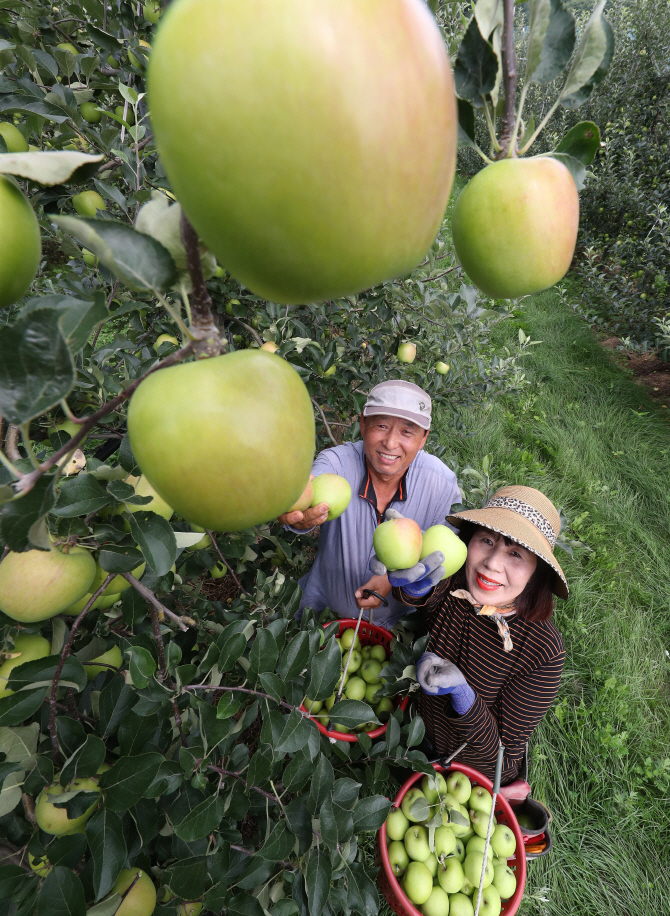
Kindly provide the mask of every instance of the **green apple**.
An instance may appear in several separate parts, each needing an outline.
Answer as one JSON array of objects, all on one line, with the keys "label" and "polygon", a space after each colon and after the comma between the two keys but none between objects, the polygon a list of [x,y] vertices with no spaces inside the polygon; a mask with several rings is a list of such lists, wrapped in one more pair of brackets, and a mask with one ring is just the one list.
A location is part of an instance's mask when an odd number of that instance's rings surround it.
[{"label": "green apple", "polygon": [[411,861],[408,866],[402,881],[402,886],[405,893],[412,903],[419,906],[425,903],[431,895],[433,888],[433,879],[429,869],[423,862],[417,861]]},{"label": "green apple", "polygon": [[533,818],[529,814],[525,813],[520,813],[517,817],[518,824],[522,827],[530,829],[535,829],[535,824]]},{"label": "green apple", "polygon": [[170,343],[178,348],[179,344],[179,340],[175,336],[164,333],[164,334],[159,335],[154,344],[154,348],[156,352],[163,343]]},{"label": "green apple", "polygon": [[435,831],[435,851],[437,856],[449,856],[453,854],[456,848],[456,838],[450,826],[438,826]]},{"label": "green apple", "polygon": [[303,512],[311,507],[313,499],[313,486],[310,479],[305,487],[301,495],[295,503],[287,510],[288,512],[299,511]]},{"label": "green apple", "polygon": [[462,893],[459,893],[449,896],[450,909],[449,916],[474,916],[474,908],[472,902],[469,897]]},{"label": "green apple", "polygon": [[483,889],[481,899],[479,911],[480,916],[499,916],[502,906],[500,894],[493,884]]},{"label": "green apple", "polygon": [[431,805],[436,804],[442,795],[447,794],[446,783],[442,774],[437,772],[431,776],[425,775],[421,781],[420,787]]},{"label": "green apple", "polygon": [[387,654],[383,645],[376,644],[370,647],[370,658],[381,663],[383,668],[383,664],[387,659]]},{"label": "green apple", "polygon": [[97,783],[94,779],[76,778],[66,789],[57,784],[45,787],[41,792],[35,804],[35,819],[39,827],[47,833],[58,836],[73,833],[85,824],[97,806],[97,799],[80,817],[69,819],[66,808],[57,808],[54,803],[66,792],[80,790],[101,793]]},{"label": "green apple", "polygon": [[516,890],[517,881],[514,871],[506,864],[494,865],[494,873],[493,884],[499,893],[502,899],[508,899],[512,897]]},{"label": "green apple", "polygon": [[0,176],[0,308],[10,305],[25,294],[33,281],[41,260],[41,248],[40,229],[34,211],[26,198],[16,185],[4,176]]},{"label": "green apple", "polygon": [[84,217],[95,218],[98,210],[106,210],[106,203],[99,193],[93,190],[87,190],[73,196],[72,201],[74,207],[77,213]]},{"label": "green apple", "polygon": [[386,835],[393,841],[403,841],[406,832],[410,825],[409,821],[400,808],[392,808],[387,817],[386,822]]},{"label": "green apple", "polygon": [[186,902],[183,902],[176,907],[176,916],[199,916],[203,906],[202,901],[190,901]]},{"label": "green apple", "polygon": [[422,537],[420,526],[413,520],[408,518],[389,519],[376,527],[373,537],[373,547],[377,557],[390,571],[412,567],[419,561],[421,551]]},{"label": "green apple", "polygon": [[573,258],[579,222],[579,199],[574,179],[564,164],[549,156],[504,159],[493,163],[476,174],[462,191],[455,205],[452,218],[453,242],[462,267],[476,286],[493,299],[514,298],[543,290],[555,284],[565,275]]},{"label": "green apple", "polygon": [[13,691],[7,689],[7,683],[12,671],[16,668],[28,662],[49,656],[51,652],[51,643],[43,637],[36,634],[20,634],[14,637],[14,645],[0,668],[0,697],[11,695]]},{"label": "green apple", "polygon": [[211,567],[209,571],[212,578],[217,579],[223,578],[227,575],[228,569],[224,563],[220,562]]},{"label": "green apple", "polygon": [[490,792],[482,786],[473,786],[468,802],[468,807],[470,811],[481,811],[488,815],[490,813],[492,804],[492,797]]},{"label": "green apple", "polygon": [[36,873],[40,877],[46,877],[53,868],[53,865],[51,864],[46,856],[39,858],[34,857],[30,852],[28,858],[29,865],[32,871]]},{"label": "green apple", "polygon": [[491,837],[490,842],[496,854],[502,858],[507,859],[514,855],[516,848],[516,840],[513,832],[510,827],[504,824],[498,824],[493,831]]},{"label": "green apple", "polygon": [[276,343],[271,341],[267,341],[260,346],[260,349],[272,353],[276,353],[279,347]]},{"label": "green apple", "polygon": [[0,565],[0,609],[15,621],[32,623],[45,620],[64,610],[89,592],[95,573],[95,563],[89,551],[82,547],[74,546],[66,549],[57,547],[47,551],[31,550],[21,553],[9,552]]},{"label": "green apple", "polygon": [[[134,54],[129,49],[128,54],[129,62],[138,69],[142,70],[145,66],[144,58],[141,58]],[[139,41],[139,47],[143,49],[146,57],[151,50],[151,44],[141,39]]]},{"label": "green apple", "polygon": [[348,674],[350,675],[362,669],[363,661],[362,653],[355,649],[351,653],[350,659],[347,651],[342,656],[342,667],[347,663],[347,659],[349,659],[348,669]]},{"label": "green apple", "polygon": [[[472,852],[480,852],[483,854],[485,846],[485,836],[483,837],[476,835],[468,840],[465,844],[466,855]],[[493,861],[494,853],[489,843],[489,846],[487,852],[487,856],[492,863]]]},{"label": "green apple", "polygon": [[376,706],[375,711],[376,717],[383,723],[387,722],[394,710],[394,706],[392,700],[388,697],[383,697]]},{"label": "green apple", "polygon": [[[466,854],[463,866],[463,870],[467,879],[471,882],[474,887],[478,888],[479,886],[484,858],[483,852],[472,851]],[[486,867],[484,877],[483,887],[487,887],[491,885],[494,873],[491,861],[487,855]]]},{"label": "green apple", "polygon": [[93,267],[97,266],[97,262],[98,260],[94,253],[84,248],[82,251],[82,257],[84,261],[88,266]]},{"label": "green apple", "polygon": [[363,680],[368,684],[379,684],[380,682],[381,664],[374,660],[369,660],[362,663],[360,667],[360,673]]},{"label": "green apple", "polygon": [[417,787],[412,787],[406,793],[401,803],[402,811],[411,823],[417,823],[425,818],[425,813],[420,816],[412,814],[411,810],[414,802],[420,799],[424,801],[426,806],[428,803],[423,792]]},{"label": "green apple", "polygon": [[367,645],[362,647],[361,652],[362,657],[364,661],[370,659],[370,654],[373,647],[369,645]]},{"label": "green apple", "polygon": [[449,365],[442,361],[438,361],[435,365],[435,369],[437,373],[443,375],[448,373],[449,369]]},{"label": "green apple", "polygon": [[[460,892],[471,898],[473,893],[475,889],[471,882],[465,877],[463,888]],[[475,900],[473,903],[477,901]]]},{"label": "green apple", "polygon": [[73,55],[76,56],[80,53],[73,44],[69,42],[62,42],[57,45],[57,48],[64,51],[67,51]]},{"label": "green apple", "polygon": [[459,862],[463,863],[465,856],[465,847],[461,839],[457,838],[455,847],[453,853],[453,855],[457,858]]},{"label": "green apple", "polygon": [[412,860],[423,862],[430,856],[431,852],[428,841],[428,833],[425,827],[419,824],[413,823],[408,829],[404,837],[404,844],[408,854]]},{"label": "green apple", "polygon": [[413,343],[405,342],[398,346],[397,356],[399,362],[406,363],[412,363],[416,357],[416,347]]},{"label": "green apple", "polygon": [[133,109],[129,105],[124,119],[124,106],[120,105],[115,108],[115,113],[118,117],[123,119],[131,126],[133,126],[135,122],[135,117]]},{"label": "green apple", "polygon": [[102,113],[94,102],[88,101],[90,102],[84,102],[80,107],[80,112],[83,118],[89,123],[95,124],[99,123],[102,117]]},{"label": "green apple", "polygon": [[153,24],[157,24],[160,18],[162,12],[161,7],[160,0],[151,0],[143,5],[143,15],[145,20]]},{"label": "green apple", "polygon": [[15,125],[9,122],[0,122],[0,135],[4,139],[9,153],[19,153],[28,152],[28,143],[24,136]]},{"label": "green apple", "polygon": [[[124,504],[129,512],[138,512],[142,511],[153,512],[169,521],[174,513],[174,509],[162,498],[158,494],[144,474],[138,477],[131,475],[126,478],[126,482],[132,484],[135,488],[135,495],[145,497],[151,497],[151,501],[140,505],[129,503]],[[191,523],[192,530],[198,530],[196,526]]]},{"label": "green apple", "polygon": [[438,862],[437,858],[435,854],[431,852],[428,858],[424,862],[424,863],[431,873],[434,883],[437,875],[438,866]]},{"label": "green apple", "polygon": [[171,185],[199,235],[232,275],[256,294],[276,303],[323,302],[372,287],[390,277],[404,275],[423,259],[441,223],[453,178],[457,128],[455,95],[444,42],[429,11],[419,2],[387,4],[386,0],[323,0],[316,4],[302,0],[221,3],[217,0],[172,5],[161,21],[148,69],[148,95],[156,144]]},{"label": "green apple", "polygon": [[316,701],[305,697],[303,701],[304,706],[310,713],[314,714],[319,713],[323,706],[323,701]]},{"label": "green apple", "polygon": [[345,695],[348,699],[361,701],[365,698],[366,685],[362,678],[356,677],[352,677],[347,682],[344,692]]},{"label": "green apple", "polygon": [[313,490],[312,509],[321,504],[327,504],[329,508],[327,520],[331,521],[343,514],[350,502],[352,493],[350,484],[344,477],[334,474],[321,474],[314,478],[312,482]]},{"label": "green apple", "polygon": [[344,630],[339,639],[342,652],[349,649],[353,642],[355,650],[360,648],[360,640],[353,628],[349,628]]},{"label": "green apple", "polygon": [[[239,531],[275,519],[297,500],[309,475],[314,452],[315,422],[310,396],[298,373],[284,360],[256,349],[246,350],[169,367],[146,377],[132,396],[128,412],[128,428],[133,454],[148,480],[162,498],[183,517],[212,531]],[[184,462],[184,441],[189,443],[189,455],[198,457]]]},{"label": "green apple", "polygon": [[328,712],[330,711],[332,707],[335,703],[337,695],[337,691],[325,700],[325,707]]},{"label": "green apple", "polygon": [[464,873],[462,865],[455,856],[450,856],[439,866],[437,876],[440,887],[449,894],[458,893],[462,888],[464,881]]},{"label": "green apple", "polygon": [[[489,814],[482,811],[472,811],[470,814],[470,819],[471,825],[475,833],[480,837],[485,837],[487,833],[489,820]],[[494,816],[493,821],[494,828],[497,824],[497,820]]]},{"label": "green apple", "polygon": [[381,683],[373,683],[367,685],[365,696],[365,700],[368,704],[373,705],[377,702],[376,697],[377,694],[381,688]]},{"label": "green apple", "polygon": [[443,578],[451,576],[464,565],[467,554],[467,546],[451,529],[444,525],[433,525],[423,533],[420,560],[435,551],[441,551],[445,556],[444,564],[445,572]]},{"label": "green apple", "polygon": [[111,670],[109,666],[114,666],[114,668],[120,669],[123,663],[122,654],[119,646],[116,644],[111,648],[99,656],[84,664],[84,668],[89,681],[93,680],[101,671],[107,672]]},{"label": "green apple", "polygon": [[425,916],[448,916],[449,912],[449,898],[446,892],[440,886],[434,886],[428,899],[421,907],[421,913]]},{"label": "green apple", "polygon": [[[114,594],[119,594],[131,587],[125,578],[120,574],[114,576],[105,590],[102,597]],[[96,566],[95,577],[90,588],[91,593],[95,592],[103,583],[109,574],[96,561]],[[142,562],[137,568],[132,571],[132,575],[137,579],[141,579],[146,567],[146,562]]]},{"label": "green apple", "polygon": [[447,790],[457,801],[461,805],[468,801],[472,788],[469,778],[463,773],[457,770],[453,770],[446,779]]},{"label": "green apple", "polygon": [[110,893],[123,895],[129,888],[138,873],[139,877],[116,911],[115,916],[151,916],[156,906],[156,890],[152,880],[146,873],[137,868],[121,869]]}]

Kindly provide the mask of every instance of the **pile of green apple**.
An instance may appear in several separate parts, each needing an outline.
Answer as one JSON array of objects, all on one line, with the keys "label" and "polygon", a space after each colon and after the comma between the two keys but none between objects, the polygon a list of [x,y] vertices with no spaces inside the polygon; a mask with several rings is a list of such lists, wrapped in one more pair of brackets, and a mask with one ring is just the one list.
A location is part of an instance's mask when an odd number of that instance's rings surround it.
[{"label": "pile of green apple", "polygon": [[[353,628],[347,628],[336,638],[342,653],[342,674],[333,694],[324,701],[314,701],[305,696],[303,704],[317,722],[326,727],[330,720],[327,714],[335,703],[340,684],[344,684],[341,699],[362,700],[372,706],[378,719],[383,722],[387,722],[394,708],[393,702],[387,697],[378,698],[377,693],[385,682],[380,675],[388,656],[382,645],[376,644],[362,646],[358,636]],[[367,732],[379,727],[374,723],[364,723],[353,729],[338,725],[334,729],[337,733]],[[353,644],[348,666],[345,665]]]},{"label": "pile of green apple", "polygon": [[[485,843],[493,796],[483,787],[472,784],[467,775],[454,770],[446,779],[442,774],[426,776],[406,793],[399,808],[393,808],[386,819],[386,838],[389,863],[405,894],[424,916],[473,916],[483,864]],[[516,891],[516,876],[506,862],[516,851],[516,841],[512,829],[504,824],[498,824],[494,816],[487,858],[480,909],[481,916],[499,916],[503,900],[509,899]]]}]

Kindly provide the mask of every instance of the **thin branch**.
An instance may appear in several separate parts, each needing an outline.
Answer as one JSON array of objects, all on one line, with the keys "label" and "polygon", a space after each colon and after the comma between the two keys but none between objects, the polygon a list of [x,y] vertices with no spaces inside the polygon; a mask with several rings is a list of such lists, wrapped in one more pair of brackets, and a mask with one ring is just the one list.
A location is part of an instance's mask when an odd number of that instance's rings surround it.
[{"label": "thin branch", "polygon": [[33,798],[24,792],[22,794],[22,800],[25,814],[28,821],[33,827],[37,827],[37,824],[35,816],[35,803]]},{"label": "thin branch", "polygon": [[514,22],[515,0],[503,0],[504,6],[504,20],[502,42],[502,54],[503,80],[505,92],[505,110],[500,140],[500,151],[498,158],[507,158],[516,155],[513,142],[516,119],[515,114],[515,107],[517,80],[516,59],[514,43]]},{"label": "thin branch", "polygon": [[326,418],[323,410],[316,400],[312,397],[311,399],[314,405],[318,410],[321,417],[326,430],[329,437],[334,446],[338,446],[338,443],[334,436]]},{"label": "thin branch", "polygon": [[244,595],[248,595],[249,594],[243,587],[240,580],[220,550],[218,543],[213,532],[206,528],[206,533],[208,534],[215,549],[218,555],[227,568],[237,586]]},{"label": "thin branch", "polygon": [[187,616],[180,616],[171,611],[157,599],[153,592],[136,579],[131,573],[123,573],[122,575],[151,605],[155,610],[158,615],[158,621],[162,622],[161,614],[173,621],[183,632],[188,632],[188,626],[197,626],[196,621]]},{"label": "thin branch", "polygon": [[234,316],[227,316],[228,321],[233,321],[237,323],[246,329],[256,340],[259,346],[262,346],[264,342],[256,330],[252,327],[240,319]]},{"label": "thin branch", "polygon": [[265,693],[247,688],[232,686],[227,686],[187,685],[182,688],[182,692],[190,690],[221,691],[239,692],[249,695],[256,696],[270,700],[275,703],[279,702],[279,705],[287,709],[292,710],[296,708],[282,700],[278,701],[273,697]]},{"label": "thin branch", "polygon": [[173,712],[175,717],[175,721],[180,735],[180,739],[182,747],[186,747],[187,743],[185,734],[183,730],[183,725],[180,712],[179,711],[176,699],[172,699]]},{"label": "thin branch", "polygon": [[56,719],[57,707],[56,703],[58,686],[62,670],[66,660],[71,650],[74,638],[81,623],[95,601],[104,591],[114,577],[114,573],[109,573],[96,592],[92,594],[89,600],[74,622],[68,639],[62,651],[59,663],[53,678],[49,700],[50,711],[49,716],[49,729],[52,745],[54,761],[58,762],[60,758],[56,729]]},{"label": "thin branch", "polygon": [[20,432],[19,427],[11,424],[8,427],[5,439],[5,444],[7,456],[12,462],[23,459],[18,449],[19,436]]},{"label": "thin branch", "polygon": [[113,411],[129,398],[145,378],[157,371],[177,363],[193,352],[195,342],[191,342],[155,365],[145,373],[126,387],[123,392],[102,406],[99,410],[87,417],[73,437],[60,449],[33,471],[25,475],[15,484],[16,493],[25,493],[33,488],[41,476],[57,464],[65,456],[76,449],[90,429],[94,427],[100,419]]},{"label": "thin branch", "polygon": [[[222,776],[229,776],[239,780],[247,788],[247,781],[237,772],[224,770],[214,765],[208,765],[208,769]],[[251,786],[252,790],[257,792],[265,797],[275,805],[280,804],[272,794],[265,791],[256,786]]]}]

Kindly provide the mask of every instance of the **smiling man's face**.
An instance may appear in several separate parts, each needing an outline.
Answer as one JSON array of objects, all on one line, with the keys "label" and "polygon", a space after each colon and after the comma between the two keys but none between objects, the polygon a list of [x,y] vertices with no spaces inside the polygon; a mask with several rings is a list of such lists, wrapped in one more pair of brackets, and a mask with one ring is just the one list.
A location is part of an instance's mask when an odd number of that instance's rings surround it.
[{"label": "smiling man's face", "polygon": [[361,417],[361,434],[363,439],[365,456],[369,465],[379,478],[389,480],[401,477],[424,445],[427,439],[428,431],[409,421],[401,418],[381,415],[375,416]]}]

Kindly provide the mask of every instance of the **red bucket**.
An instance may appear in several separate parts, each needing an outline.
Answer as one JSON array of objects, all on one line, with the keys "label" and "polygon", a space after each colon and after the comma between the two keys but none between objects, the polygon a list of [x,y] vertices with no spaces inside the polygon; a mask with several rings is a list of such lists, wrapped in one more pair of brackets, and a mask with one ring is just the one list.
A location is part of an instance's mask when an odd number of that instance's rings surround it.
[{"label": "red bucket", "polygon": [[[390,648],[393,638],[393,634],[385,628],[374,625],[362,620],[358,632],[358,636],[362,645],[382,645],[390,658],[391,652]],[[331,732],[313,717],[310,716],[321,733],[327,737],[350,743],[357,742],[359,738],[354,734],[337,732],[334,728]],[[334,622],[338,627],[338,637],[347,629],[356,629],[357,619],[342,619]],[[377,738],[385,733],[387,726],[383,724],[367,733],[371,739]],[[393,700],[404,712],[406,708],[410,697],[405,697],[399,702]],[[300,709],[304,714],[309,715],[307,710],[302,704]]]},{"label": "red bucket", "polygon": [[[526,862],[522,832],[511,807],[504,797],[498,794],[494,813],[498,823],[505,824],[511,828],[517,841],[515,855],[508,860],[508,865],[516,869],[515,873],[517,883],[514,895],[502,903],[501,915],[512,916],[517,912],[524,892],[526,877]],[[393,872],[389,861],[386,840],[386,826],[384,822],[379,832],[378,837],[382,866],[378,874],[378,882],[384,896],[392,910],[399,916],[422,916],[420,910],[415,907],[406,896]],[[472,768],[460,763],[453,763],[447,768],[447,772],[456,770],[465,774],[473,785],[480,785],[492,793],[494,784],[482,774]],[[393,803],[394,808],[398,808],[408,790],[419,780],[423,778],[423,773],[414,773],[403,785]],[[445,772],[444,768],[437,764],[432,764],[437,772]]]}]

